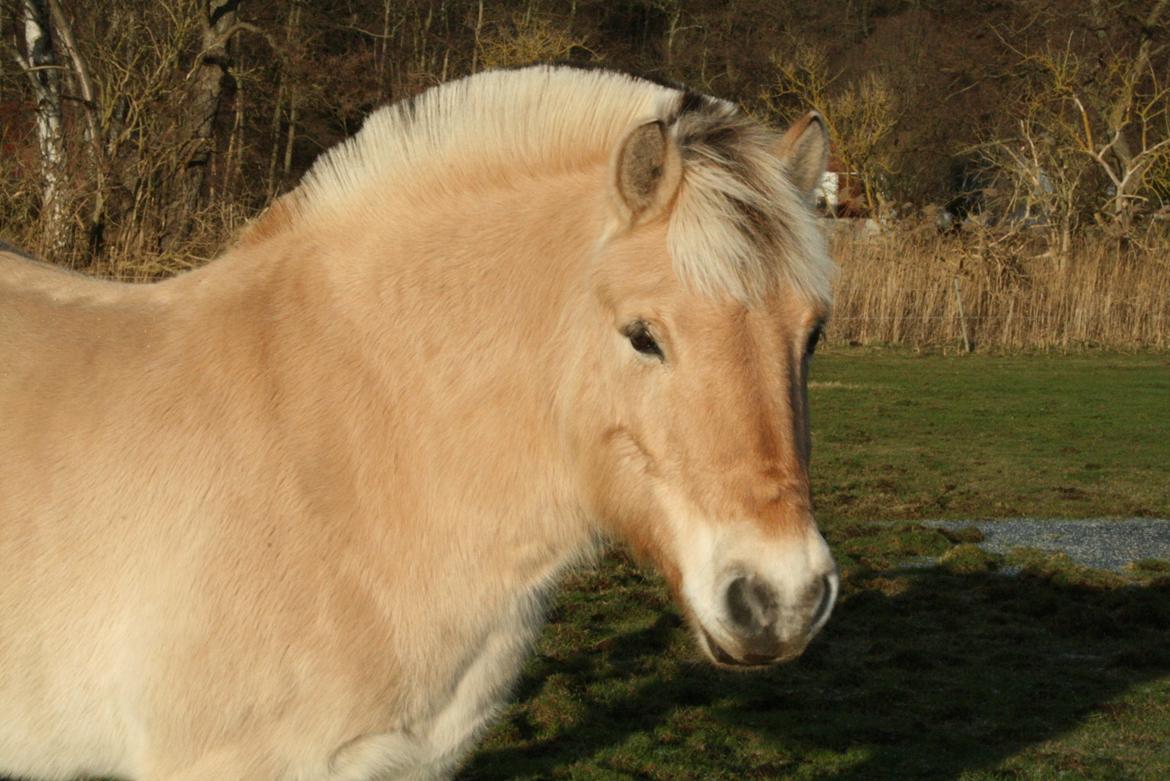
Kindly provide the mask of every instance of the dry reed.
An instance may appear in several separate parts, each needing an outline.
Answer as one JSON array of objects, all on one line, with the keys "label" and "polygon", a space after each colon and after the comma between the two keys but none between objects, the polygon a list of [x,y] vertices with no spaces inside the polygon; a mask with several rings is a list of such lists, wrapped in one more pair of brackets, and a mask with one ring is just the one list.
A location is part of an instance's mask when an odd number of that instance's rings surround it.
[{"label": "dry reed", "polygon": [[1141,248],[1121,252],[1105,238],[1082,237],[1065,257],[1037,253],[1036,242],[1018,234],[995,236],[985,232],[949,236],[922,229],[889,232],[869,237],[850,230],[835,230],[831,244],[841,268],[829,338],[840,344],[887,344],[965,349],[963,327],[973,350],[1063,350],[1088,347],[1119,349],[1165,349],[1170,347],[1170,237],[1163,236]]},{"label": "dry reed", "polygon": [[[1121,253],[1105,238],[1079,237],[1066,257],[1036,253],[1043,245],[1018,234],[995,236],[986,232],[944,236],[931,229],[897,229],[870,236],[843,221],[831,228],[833,253],[842,270],[836,284],[834,311],[827,338],[834,344],[894,345],[962,350],[968,345],[978,351],[1109,349],[1170,349],[1170,234],[1146,241],[1144,247]],[[96,276],[134,282],[154,281],[199,266],[222,250],[245,219],[245,209],[226,203],[202,209],[189,234],[165,249],[150,246],[149,231],[121,232],[100,260],[77,269]],[[5,231],[7,240],[36,247],[32,230],[24,234]]]}]

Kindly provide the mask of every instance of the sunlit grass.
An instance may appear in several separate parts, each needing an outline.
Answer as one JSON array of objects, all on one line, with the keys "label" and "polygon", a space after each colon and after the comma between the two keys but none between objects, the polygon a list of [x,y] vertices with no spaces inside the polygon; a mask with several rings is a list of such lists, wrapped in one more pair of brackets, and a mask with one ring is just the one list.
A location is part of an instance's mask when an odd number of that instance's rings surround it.
[{"label": "sunlit grass", "polygon": [[1153,353],[1131,355],[1091,353],[946,357],[902,351],[831,349],[816,357],[810,390],[814,438],[813,477],[819,519],[829,525],[841,519],[986,518],[1009,517],[1170,516],[1170,355]]}]

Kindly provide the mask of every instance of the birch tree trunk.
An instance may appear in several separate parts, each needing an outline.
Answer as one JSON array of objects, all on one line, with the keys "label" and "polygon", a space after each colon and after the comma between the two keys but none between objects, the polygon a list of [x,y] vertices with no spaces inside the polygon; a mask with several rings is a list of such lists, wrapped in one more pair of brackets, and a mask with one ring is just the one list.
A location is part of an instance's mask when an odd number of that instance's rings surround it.
[{"label": "birch tree trunk", "polygon": [[69,219],[65,191],[66,150],[64,145],[61,110],[60,69],[52,37],[49,9],[43,0],[23,0],[23,33],[26,57],[17,59],[30,80],[36,100],[36,128],[41,161],[42,189],[41,205],[42,247],[47,256],[61,261],[69,246]]},{"label": "birch tree trunk", "polygon": [[90,260],[100,251],[105,219],[106,187],[106,163],[97,98],[88,66],[76,43],[71,26],[60,5],[59,0],[45,0],[52,26],[54,39],[61,53],[70,60],[72,80],[85,122],[84,138],[89,154],[89,160],[94,178],[91,197],[92,203],[86,227],[89,247],[86,261]]}]

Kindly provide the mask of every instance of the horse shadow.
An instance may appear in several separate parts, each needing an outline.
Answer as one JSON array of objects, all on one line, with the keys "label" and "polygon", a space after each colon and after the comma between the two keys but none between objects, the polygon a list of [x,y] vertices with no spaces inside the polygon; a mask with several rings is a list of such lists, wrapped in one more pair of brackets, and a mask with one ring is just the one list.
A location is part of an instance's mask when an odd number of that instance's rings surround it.
[{"label": "horse shadow", "polygon": [[[1011,776],[1000,765],[1026,749],[1043,756],[1044,768],[1081,777],[1127,778],[1127,772],[1109,752],[1062,752],[1044,745],[1093,719],[1120,717],[1140,706],[1124,698],[1138,686],[1170,675],[1170,577],[1138,585],[1083,582],[1045,574],[958,574],[939,568],[853,573],[828,628],[796,663],[747,675],[717,670],[698,661],[663,662],[665,647],[682,643],[685,630],[676,614],[667,610],[651,625],[617,635],[596,648],[561,656],[539,655],[526,671],[505,722],[459,775],[462,780],[612,776],[666,778],[685,767],[687,777],[881,779],[957,779],[968,775]],[[575,680],[572,718],[552,735],[535,727],[548,680]]]}]

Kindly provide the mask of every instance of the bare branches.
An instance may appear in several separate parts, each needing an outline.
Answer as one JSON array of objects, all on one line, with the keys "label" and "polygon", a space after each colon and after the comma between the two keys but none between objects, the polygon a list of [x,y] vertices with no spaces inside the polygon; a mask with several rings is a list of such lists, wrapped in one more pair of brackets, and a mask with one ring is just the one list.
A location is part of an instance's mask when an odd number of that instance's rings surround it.
[{"label": "bare branches", "polygon": [[834,154],[845,167],[847,173],[860,179],[868,210],[874,214],[879,213],[882,199],[879,183],[895,169],[890,143],[899,120],[898,101],[882,74],[871,71],[859,79],[839,85],[840,73],[831,72],[827,57],[822,50],[797,45],[789,57],[775,57],[773,61],[776,77],[773,88],[761,97],[769,113],[789,119],[811,107],[821,113],[826,121]]},{"label": "bare branches", "polygon": [[549,20],[529,15],[515,15],[498,25],[489,33],[478,36],[475,60],[484,68],[512,67],[539,61],[553,61],[566,59],[574,48],[586,48],[584,39],[573,35],[553,25]]},{"label": "bare branches", "polygon": [[[1074,47],[1071,37],[1063,45],[1026,53],[1008,46],[1019,57],[1022,70],[1030,75],[1013,110],[1021,116],[1018,137],[1000,139],[983,146],[983,156],[1011,181],[1014,193],[1027,192],[1027,216],[1033,203],[1054,227],[1060,225],[1062,247],[1067,244],[1068,231],[1084,212],[1124,241],[1133,234],[1135,221],[1151,204],[1151,172],[1170,166],[1170,85],[1153,63],[1167,52],[1153,45],[1151,31],[1170,5],[1170,0],[1158,0],[1146,17],[1135,47],[1127,49],[1113,43],[1091,59]],[[1091,9],[1097,28],[1104,24],[1104,13],[1097,3]]]},{"label": "bare branches", "polygon": [[[815,25],[802,27],[799,8],[757,0],[737,0],[730,11],[679,0],[642,0],[631,5],[578,0],[569,3],[375,0],[246,2],[242,0],[121,0],[0,0],[0,108],[0,219],[26,232],[20,240],[49,236],[53,200],[64,205],[68,260],[127,252],[182,252],[216,233],[208,210],[215,204],[236,215],[256,209],[291,185],[317,152],[352,132],[376,105],[488,67],[524,64],[536,60],[585,60],[674,79],[758,108],[775,122],[816,107],[825,116],[833,143],[833,162],[857,204],[879,213],[886,198],[925,207],[966,199],[960,209],[977,208],[987,168],[996,170],[995,197],[1004,213],[1044,227],[1054,245],[1098,222],[1114,232],[1165,229],[1170,207],[1170,41],[1165,32],[1170,0],[1090,0],[1079,5],[1007,4],[976,12],[1003,33],[997,56],[992,39],[971,45],[975,63],[962,59],[959,22],[944,29],[920,12],[893,13],[879,25],[856,8],[843,13],[854,38],[842,40],[839,11],[826,11]],[[33,57],[24,34],[29,4],[43,9],[53,57]],[[839,24],[830,34],[817,27],[831,17]],[[61,141],[56,147],[42,147],[37,135]],[[971,157],[978,157],[985,169],[973,172]]]}]

